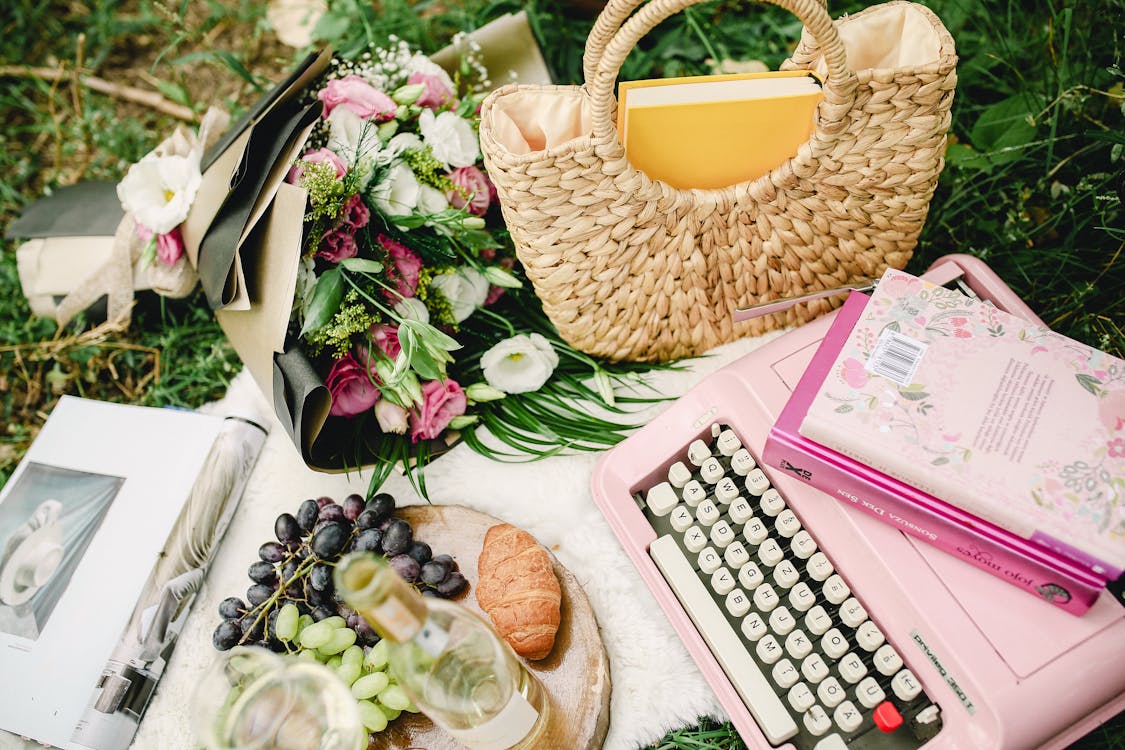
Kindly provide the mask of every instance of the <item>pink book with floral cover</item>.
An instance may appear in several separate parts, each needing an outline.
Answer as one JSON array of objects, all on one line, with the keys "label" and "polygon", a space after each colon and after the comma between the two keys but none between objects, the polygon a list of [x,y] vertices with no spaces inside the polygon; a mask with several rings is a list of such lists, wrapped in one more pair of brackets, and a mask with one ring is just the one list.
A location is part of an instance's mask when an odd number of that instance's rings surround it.
[{"label": "pink book with floral cover", "polygon": [[1114,578],[1125,566],[1125,362],[964,295],[895,270],[886,271],[801,423],[799,433],[1021,536],[1048,546]]}]

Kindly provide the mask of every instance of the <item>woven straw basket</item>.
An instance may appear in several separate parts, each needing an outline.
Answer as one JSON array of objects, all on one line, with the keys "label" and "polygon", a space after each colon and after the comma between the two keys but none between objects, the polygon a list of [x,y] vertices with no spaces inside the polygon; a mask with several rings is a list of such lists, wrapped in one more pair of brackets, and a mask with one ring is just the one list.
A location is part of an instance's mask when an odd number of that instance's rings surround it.
[{"label": "woven straw basket", "polygon": [[481,146],[520,259],[548,315],[564,339],[582,351],[614,360],[664,360],[696,354],[736,338],[806,321],[832,307],[823,299],[763,318],[734,324],[730,315],[736,308],[837,286],[906,265],[922,227],[942,164],[956,78],[954,41],[936,16],[922,5],[903,1],[881,4],[834,23],[818,0],[770,0],[794,13],[806,26],[801,42],[783,69],[812,69],[826,77],[812,135],[795,156],[758,179],[716,190],[678,190],[631,167],[615,128],[614,84],[627,53],[660,21],[701,0],[650,0],[631,16],[639,0],[610,0],[590,33],[584,58],[585,86],[507,86],[493,92],[482,105]]}]

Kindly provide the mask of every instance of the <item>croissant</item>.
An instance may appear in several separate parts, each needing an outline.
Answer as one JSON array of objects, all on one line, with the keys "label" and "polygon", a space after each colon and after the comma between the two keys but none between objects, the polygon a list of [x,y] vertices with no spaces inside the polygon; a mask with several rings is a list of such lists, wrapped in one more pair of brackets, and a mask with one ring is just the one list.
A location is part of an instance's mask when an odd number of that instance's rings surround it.
[{"label": "croissant", "polygon": [[478,582],[476,593],[481,608],[488,614],[497,630],[518,654],[530,660],[544,659],[553,648],[561,617],[561,588],[554,572],[551,557],[530,534],[509,524],[499,524],[487,530],[478,563]]}]

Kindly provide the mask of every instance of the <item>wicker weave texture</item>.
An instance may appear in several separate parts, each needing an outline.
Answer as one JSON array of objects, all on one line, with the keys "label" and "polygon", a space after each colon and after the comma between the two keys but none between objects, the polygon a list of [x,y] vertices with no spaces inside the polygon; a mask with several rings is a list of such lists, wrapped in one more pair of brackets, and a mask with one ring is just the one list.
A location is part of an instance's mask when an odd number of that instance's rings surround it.
[{"label": "wicker weave texture", "polygon": [[[941,47],[937,60],[927,66],[854,72],[848,68],[836,24],[853,23],[876,7],[834,23],[818,0],[773,0],[805,22],[805,35],[785,69],[810,68],[823,58],[829,69],[813,135],[796,156],[761,178],[719,190],[678,190],[629,166],[614,125],[613,85],[625,56],[642,36],[664,18],[699,0],[651,0],[618,28],[636,2],[610,2],[587,42],[587,83],[581,87],[504,87],[490,94],[482,108],[481,146],[519,257],[549,317],[565,340],[582,351],[614,360],[666,360],[697,354],[736,338],[806,321],[832,307],[822,299],[775,315],[735,324],[730,317],[735,308],[827,288],[904,266],[913,251],[942,167],[956,78],[954,42],[938,18],[922,6],[911,6],[932,23]],[[557,146],[520,155],[509,151],[489,132],[490,112],[528,88],[553,96],[581,98],[592,114],[592,131]]]}]

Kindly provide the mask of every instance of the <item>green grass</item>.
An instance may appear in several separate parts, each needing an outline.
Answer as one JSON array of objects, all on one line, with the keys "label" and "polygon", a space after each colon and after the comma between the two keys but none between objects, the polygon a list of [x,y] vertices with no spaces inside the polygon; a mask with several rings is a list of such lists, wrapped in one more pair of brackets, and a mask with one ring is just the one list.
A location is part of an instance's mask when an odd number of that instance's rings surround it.
[{"label": "green grass", "polygon": [[[999,0],[930,0],[958,43],[960,81],[954,105],[952,146],[910,270],[920,271],[941,254],[964,251],[984,258],[1054,329],[1120,356],[1125,353],[1125,221],[1121,210],[1125,181],[1125,103],[1122,55],[1125,0],[1022,2]],[[0,94],[0,226],[6,226],[28,200],[78,179],[115,179],[178,123],[151,109],[92,92],[69,75],[76,68],[114,82],[151,90],[198,112],[212,102],[236,110],[249,104],[265,81],[276,79],[296,55],[274,41],[264,17],[264,3],[247,0],[87,0],[83,3],[10,0],[0,14],[0,62],[65,69],[60,82],[6,74]],[[0,246],[0,407],[8,427],[0,437],[0,480],[2,484],[60,394],[68,393],[154,405],[196,406],[221,395],[240,365],[199,298],[167,302],[143,297],[130,331],[91,341],[90,325],[59,333],[53,323],[31,319],[16,278],[13,241]],[[468,0],[457,2],[386,0],[377,11],[362,0],[331,0],[331,11],[319,30],[342,50],[394,34],[434,51],[457,30],[469,30],[502,13],[526,7],[557,80],[577,83],[589,20],[559,0]],[[797,20],[776,8],[724,1],[707,3],[669,20],[630,56],[621,74],[626,78],[709,72],[705,59],[761,59],[775,68],[800,33]],[[731,726],[708,721],[670,734],[652,748],[744,748]],[[1125,748],[1125,720],[1120,717],[1075,745],[1090,749]],[[834,15],[864,7],[851,0],[830,5]]]}]

